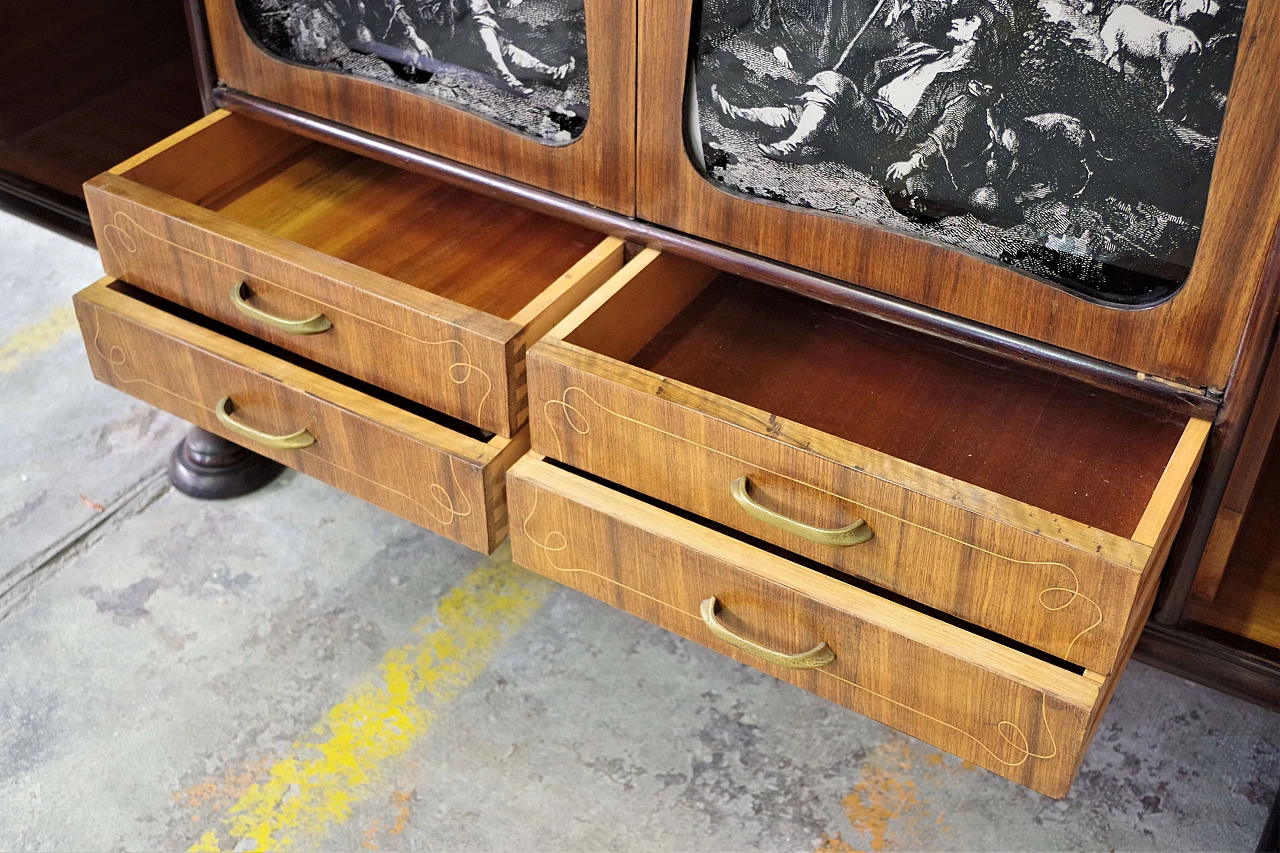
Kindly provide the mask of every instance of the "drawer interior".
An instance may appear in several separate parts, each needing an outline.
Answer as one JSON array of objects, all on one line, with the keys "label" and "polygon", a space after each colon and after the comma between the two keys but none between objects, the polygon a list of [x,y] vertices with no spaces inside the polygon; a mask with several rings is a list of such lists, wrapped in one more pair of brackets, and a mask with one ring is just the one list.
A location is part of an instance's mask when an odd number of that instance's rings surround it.
[{"label": "drawer interior", "polygon": [[161,148],[147,152],[113,170],[116,174],[241,223],[504,319],[512,319],[602,240],[600,233],[498,201],[231,113]]},{"label": "drawer interior", "polygon": [[1125,538],[1132,538],[1189,420],[1116,394],[1017,365],[982,359],[937,339],[682,260],[646,265],[594,305],[566,321],[565,341]]}]

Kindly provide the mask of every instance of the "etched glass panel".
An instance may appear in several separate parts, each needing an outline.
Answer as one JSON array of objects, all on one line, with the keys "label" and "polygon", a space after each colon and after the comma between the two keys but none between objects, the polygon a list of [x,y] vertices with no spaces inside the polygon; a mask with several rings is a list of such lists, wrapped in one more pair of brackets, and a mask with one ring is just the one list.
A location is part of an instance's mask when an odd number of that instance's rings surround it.
[{"label": "etched glass panel", "polygon": [[311,67],[395,85],[481,115],[550,144],[565,144],[579,137],[588,119],[589,101],[584,0],[236,0],[248,33],[267,51],[281,59]]},{"label": "etched glass panel", "polygon": [[703,0],[695,15],[694,80],[687,127],[693,155],[707,178],[740,193],[841,215],[975,253],[1094,300],[1122,305],[1147,306],[1170,296],[1185,282],[1197,251],[1247,0]]}]

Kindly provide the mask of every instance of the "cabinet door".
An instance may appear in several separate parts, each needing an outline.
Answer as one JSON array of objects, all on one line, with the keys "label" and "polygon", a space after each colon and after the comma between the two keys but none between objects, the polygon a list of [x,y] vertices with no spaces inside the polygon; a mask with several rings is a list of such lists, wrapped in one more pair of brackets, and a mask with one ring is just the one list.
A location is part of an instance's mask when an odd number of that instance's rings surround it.
[{"label": "cabinet door", "polygon": [[1280,5],[1259,0],[1139,0],[1124,4],[1076,0],[842,0],[814,5],[801,0],[641,0],[638,211],[642,218],[1193,387],[1224,387],[1272,245],[1280,203],[1276,164],[1280,134],[1280,95],[1272,80],[1280,49]]},{"label": "cabinet door", "polygon": [[635,0],[219,0],[205,1],[218,78],[228,87],[627,215],[634,209]]}]

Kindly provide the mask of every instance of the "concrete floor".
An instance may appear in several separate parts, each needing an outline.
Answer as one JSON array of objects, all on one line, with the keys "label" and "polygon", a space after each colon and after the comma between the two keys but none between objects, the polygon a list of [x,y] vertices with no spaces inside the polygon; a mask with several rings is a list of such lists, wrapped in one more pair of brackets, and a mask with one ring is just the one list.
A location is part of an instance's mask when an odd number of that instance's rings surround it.
[{"label": "concrete floor", "polygon": [[1280,717],[1138,664],[1130,666],[1070,797],[1055,802],[524,571],[499,556],[486,559],[291,471],[259,494],[224,503],[198,503],[168,489],[161,469],[182,425],[91,380],[68,306],[71,293],[100,275],[95,252],[0,213],[0,436],[0,850],[251,850],[255,849],[584,851],[1119,850],[1253,850],[1280,775]]}]

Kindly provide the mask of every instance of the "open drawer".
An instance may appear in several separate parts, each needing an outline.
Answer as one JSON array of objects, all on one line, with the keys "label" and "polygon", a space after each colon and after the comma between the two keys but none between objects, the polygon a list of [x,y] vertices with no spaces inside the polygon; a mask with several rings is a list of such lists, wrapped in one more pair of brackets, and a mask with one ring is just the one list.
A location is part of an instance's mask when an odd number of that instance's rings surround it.
[{"label": "open drawer", "polygon": [[623,263],[621,241],[372,160],[221,110],[86,184],[86,197],[106,273],[325,365],[508,438],[525,422],[523,360],[526,343],[539,337]]},{"label": "open drawer", "polygon": [[214,324],[122,282],[104,278],[75,296],[75,306],[93,373],[101,381],[190,422],[395,513],[408,520],[482,552],[490,553],[506,534],[504,472],[527,448],[527,429],[512,440],[493,435],[384,392],[341,377],[269,345],[255,345],[252,338]]},{"label": "open drawer", "polygon": [[985,360],[930,338],[726,275],[692,262],[646,250],[575,310],[528,354],[532,448],[545,455],[775,545],[1103,675],[1118,668],[1126,628],[1142,587],[1159,574],[1208,432],[1209,422],[1181,417],[1056,377]]},{"label": "open drawer", "polygon": [[[513,557],[521,565],[653,623],[928,742],[1046,794],[1059,797],[1066,794],[1112,692],[1120,670],[1100,682],[1077,668],[1000,642],[886,598],[872,591],[797,563],[610,486],[552,465],[531,453],[511,467],[508,478]],[[1154,597],[1155,586],[1146,587],[1129,626],[1126,660]]]}]

